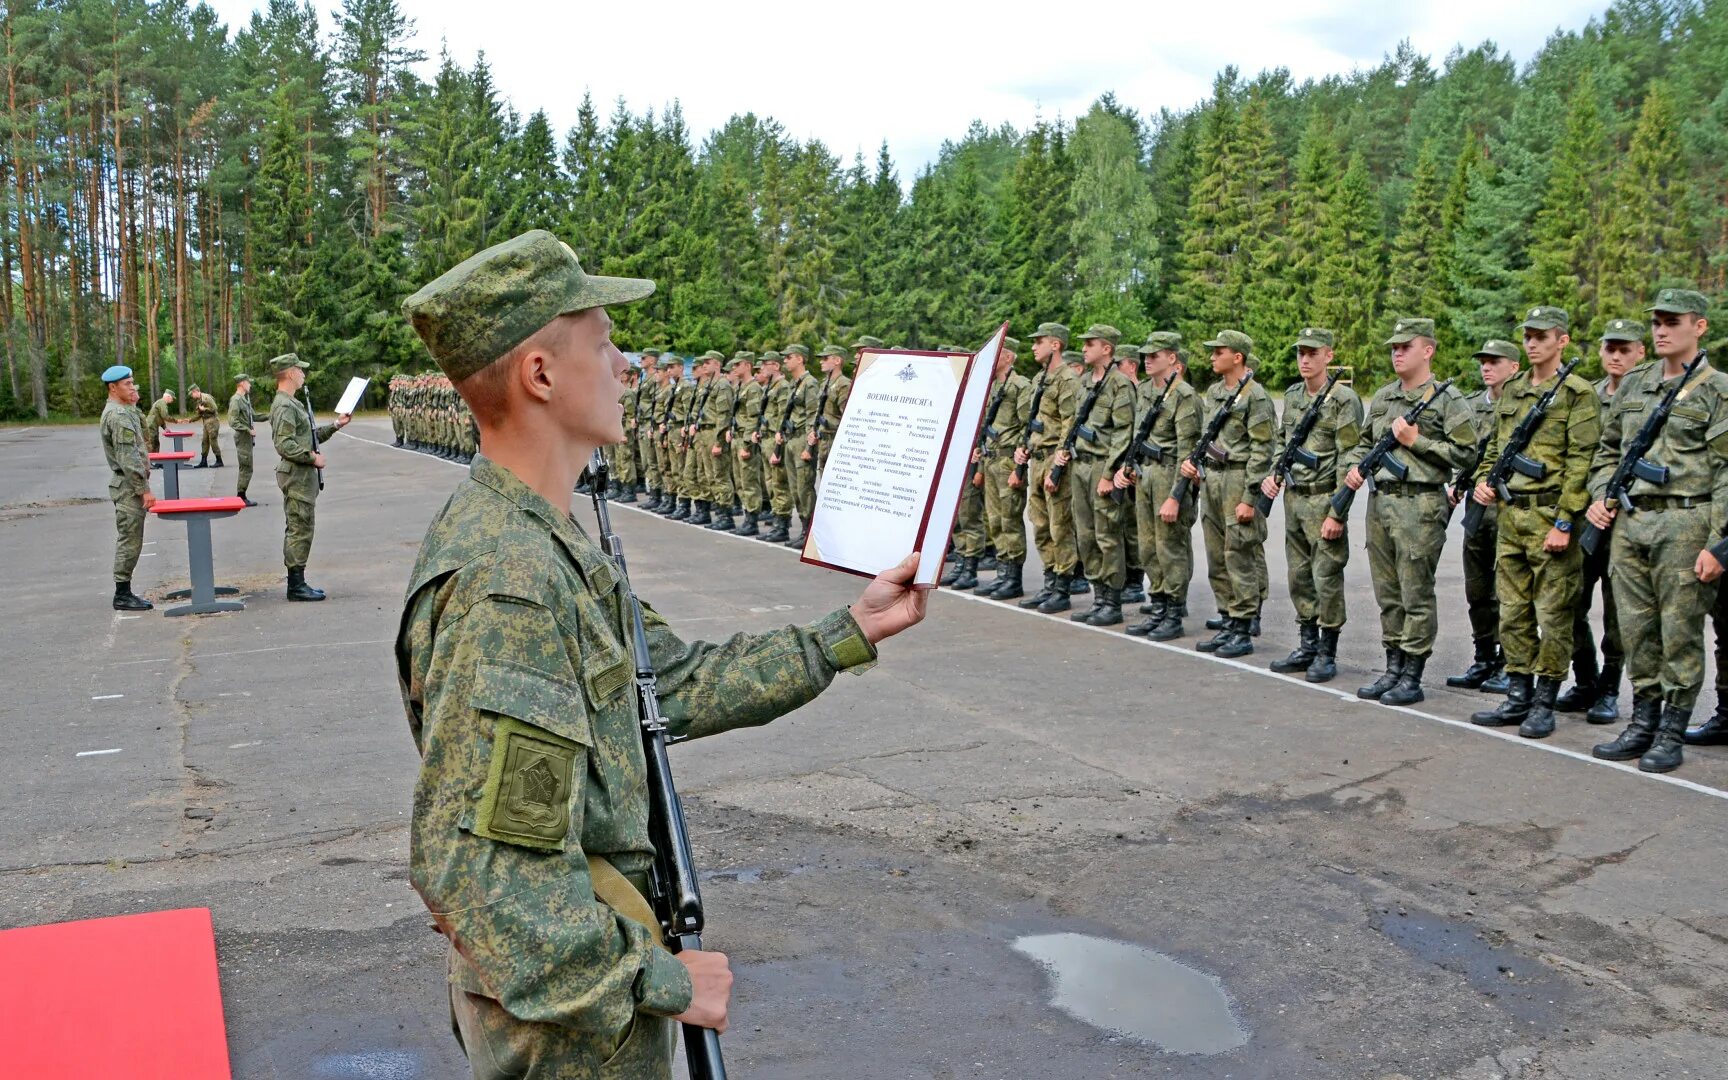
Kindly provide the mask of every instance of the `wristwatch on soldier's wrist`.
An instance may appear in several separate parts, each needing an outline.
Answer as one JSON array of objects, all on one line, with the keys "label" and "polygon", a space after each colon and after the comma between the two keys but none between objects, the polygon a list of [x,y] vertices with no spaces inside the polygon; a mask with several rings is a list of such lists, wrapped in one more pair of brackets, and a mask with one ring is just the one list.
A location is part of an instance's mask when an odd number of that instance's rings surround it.
[{"label": "wristwatch on soldier's wrist", "polygon": [[1574,524],[1569,520],[1563,519],[1557,519],[1554,523],[1554,528],[1563,533],[1571,533]]}]

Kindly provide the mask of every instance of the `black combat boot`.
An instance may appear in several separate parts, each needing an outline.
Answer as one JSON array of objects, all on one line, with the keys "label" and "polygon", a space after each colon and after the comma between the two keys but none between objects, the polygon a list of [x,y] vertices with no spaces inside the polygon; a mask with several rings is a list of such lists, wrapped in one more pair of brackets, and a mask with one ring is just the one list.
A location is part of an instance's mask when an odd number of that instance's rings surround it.
[{"label": "black combat boot", "polygon": [[978,568],[981,560],[976,556],[968,556],[961,559],[959,564],[961,572],[952,583],[952,587],[959,591],[968,591],[976,588],[978,584]]},{"label": "black combat boot", "polygon": [[1249,632],[1251,620],[1242,618],[1231,619],[1232,627],[1228,640],[1214,650],[1214,655],[1223,658],[1236,658],[1254,653],[1252,637]]},{"label": "black combat boot", "polygon": [[250,498],[244,490],[237,492],[237,496],[241,498],[246,507],[254,507],[260,504]]},{"label": "black combat boot", "polygon": [[1499,668],[1496,645],[1492,639],[1475,639],[1474,644],[1474,661],[1463,673],[1445,678],[1447,687],[1475,690],[1480,688]]},{"label": "black combat boot", "polygon": [[1261,609],[1257,608],[1256,612],[1248,622],[1246,631],[1250,636],[1257,637],[1261,635]]},{"label": "black combat boot", "polygon": [[736,527],[730,507],[719,506],[713,508],[710,519],[705,527],[711,531],[730,532]]},{"label": "black combat boot", "polygon": [[1080,567],[1068,580],[1068,592],[1070,596],[1087,594],[1092,591],[1091,583],[1084,575],[1084,567]]},{"label": "black combat boot", "polygon": [[[623,505],[635,504],[638,500],[636,486],[632,485],[621,485],[615,501]],[[464,453],[463,457],[464,463],[470,463],[471,457]]]},{"label": "black combat boot", "polygon": [[1323,683],[1331,681],[1336,675],[1336,658],[1341,628],[1321,628],[1319,632],[1315,658],[1306,670],[1304,677],[1309,683]]},{"label": "black combat boot", "polygon": [[1486,710],[1473,713],[1471,717],[1472,723],[1487,727],[1498,727],[1520,725],[1530,716],[1533,699],[1533,676],[1527,673],[1508,673],[1509,687],[1505,702],[1493,710]]},{"label": "black combat boot", "polygon": [[759,535],[759,512],[751,511],[746,511],[743,516],[741,522],[734,531],[734,535],[742,537],[755,537]]},{"label": "black combat boot", "polygon": [[1684,734],[1684,742],[1689,745],[1703,746],[1728,744],[1728,705],[1719,699],[1713,715],[1702,724],[1687,728]]},{"label": "black combat boot", "polygon": [[1023,563],[1003,563],[995,585],[989,593],[991,599],[1002,601],[1015,600],[1024,597],[1023,579]]},{"label": "black combat boot", "polygon": [[980,571],[989,572],[1000,569],[1001,564],[993,552],[988,552],[980,558],[978,568]]},{"label": "black combat boot", "polygon": [[[1104,587],[1101,583],[1091,589],[1093,596],[1093,602],[1091,607],[1084,611],[1075,611],[1070,616],[1070,621],[1081,622],[1087,622],[1093,614],[1097,612],[1104,603]],[[1071,588],[1069,593],[1073,595],[1075,591]]]},{"label": "black combat boot", "polygon": [[1129,624],[1124,631],[1131,636],[1148,636],[1162,620],[1164,613],[1168,608],[1164,594],[1150,594],[1148,603],[1141,605],[1140,611],[1150,616],[1143,621]]},{"label": "black combat boot", "polygon": [[1120,598],[1121,607],[1143,603],[1147,598],[1144,586],[1144,571],[1138,568],[1130,568],[1126,582]]},{"label": "black combat boot", "polygon": [[311,586],[306,582],[303,568],[288,568],[286,598],[291,601],[315,602],[324,600],[326,597],[324,592]]},{"label": "black combat boot", "polygon": [[787,530],[787,519],[781,515],[769,514],[766,518],[767,524],[766,528],[759,532],[758,539],[768,543],[784,543],[789,537]]},{"label": "black combat boot", "polygon": [[691,513],[690,500],[679,496],[675,501],[671,512],[666,515],[670,520],[677,521],[687,520]]},{"label": "black combat boot", "polygon": [[1508,693],[1510,688],[1510,675],[1505,669],[1505,651],[1496,644],[1495,655],[1496,670],[1478,689],[1485,694],[1504,695]]},{"label": "black combat boot", "polygon": [[199,462],[195,465],[191,466],[191,468],[198,469],[202,469],[207,468],[207,455],[201,455]]},{"label": "black combat boot", "polygon": [[151,610],[154,604],[132,593],[130,581],[116,581],[112,604],[113,610],[126,611],[136,611]]},{"label": "black combat boot", "polygon": [[1217,631],[1223,629],[1228,618],[1221,610],[1216,617],[1207,619],[1204,624],[1204,628],[1208,630]]},{"label": "black combat boot", "polygon": [[1019,601],[1017,606],[1024,609],[1034,609],[1039,608],[1054,595],[1056,576],[1052,570],[1046,567],[1043,571],[1043,586],[1038,592]]},{"label": "black combat boot", "polygon": [[691,513],[686,523],[696,526],[707,526],[712,522],[713,518],[710,512],[710,501],[698,499],[693,501]]},{"label": "black combat boot", "polygon": [[1406,706],[1423,701],[1425,696],[1421,686],[1421,680],[1425,667],[1427,656],[1413,656],[1406,653],[1398,682],[1394,686],[1383,693],[1379,699],[1383,705],[1394,706]]},{"label": "black combat boot", "polygon": [[1185,636],[1185,631],[1182,621],[1183,611],[1175,604],[1168,604],[1162,618],[1147,635],[1149,641],[1170,641]]},{"label": "black combat boot", "polygon": [[1386,650],[1386,666],[1382,675],[1374,682],[1367,686],[1359,688],[1356,693],[1359,698],[1370,700],[1380,700],[1385,693],[1393,688],[1398,682],[1406,660],[1405,655],[1401,649],[1389,647]]},{"label": "black combat boot", "polygon": [[1613,742],[1595,745],[1591,754],[1598,759],[1613,761],[1624,761],[1639,757],[1652,747],[1659,726],[1663,705],[1660,699],[1643,699],[1635,696],[1633,705],[1631,722]]},{"label": "black combat boot", "polygon": [[1560,680],[1548,677],[1537,677],[1527,717],[1520,724],[1518,733],[1525,738],[1545,738],[1555,730],[1555,707],[1560,688]]},{"label": "black combat boot", "polygon": [[952,587],[962,574],[965,556],[955,555],[951,561],[946,562],[943,572],[937,581],[939,587]]},{"label": "black combat boot", "polygon": [[1058,573],[1053,576],[1049,597],[1037,606],[1038,611],[1045,614],[1055,614],[1069,610],[1073,606],[1070,599],[1072,580],[1071,576]]},{"label": "black combat boot", "polygon": [[215,454],[215,461],[214,468],[224,468],[225,464],[219,452]]},{"label": "black combat boot", "polygon": [[1653,745],[1639,758],[1638,767],[1642,772],[1661,773],[1672,771],[1683,763],[1683,741],[1692,710],[1664,703]]},{"label": "black combat boot", "polygon": [[1317,655],[1319,634],[1317,620],[1299,620],[1299,644],[1287,657],[1272,662],[1268,667],[1272,672],[1285,674],[1306,671]]},{"label": "black combat boot", "polygon": [[1609,724],[1619,721],[1618,693],[1621,676],[1621,664],[1617,661],[1609,661],[1603,665],[1602,673],[1596,684],[1598,695],[1597,700],[1591,705],[1586,714],[1586,722],[1593,724]]},{"label": "black combat boot", "polygon": [[[1199,651],[1209,653],[1215,652],[1233,639],[1237,631],[1237,620],[1229,616],[1224,616],[1220,619],[1221,624],[1212,638],[1198,642],[1195,647]],[[1246,625],[1246,620],[1244,620],[1244,630]]]},{"label": "black combat boot", "polygon": [[1099,582],[1094,589],[1102,598],[1100,602],[1087,617],[1084,621],[1089,625],[1099,627],[1118,625],[1123,622],[1122,610],[1122,591]]},{"label": "black combat boot", "polygon": [[[797,536],[790,536],[785,542],[785,546],[800,550],[804,547],[809,531],[809,523],[806,519],[802,524],[802,530]],[[787,515],[788,530],[790,531],[791,515]]]},{"label": "black combat boot", "polygon": [[1599,684],[1601,675],[1593,651],[1587,659],[1576,659],[1573,664],[1574,684],[1556,698],[1554,707],[1556,711],[1565,713],[1586,712],[1594,705],[1601,692]]}]

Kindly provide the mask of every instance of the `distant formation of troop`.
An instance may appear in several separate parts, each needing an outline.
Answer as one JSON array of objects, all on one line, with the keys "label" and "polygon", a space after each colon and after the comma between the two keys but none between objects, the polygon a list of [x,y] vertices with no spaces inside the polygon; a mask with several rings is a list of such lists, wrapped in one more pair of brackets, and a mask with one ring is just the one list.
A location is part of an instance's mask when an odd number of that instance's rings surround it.
[{"label": "distant formation of troop", "polygon": [[388,408],[395,440],[394,445],[465,463],[470,462],[479,448],[479,429],[469,409],[447,377],[440,373],[392,376],[388,386]]}]

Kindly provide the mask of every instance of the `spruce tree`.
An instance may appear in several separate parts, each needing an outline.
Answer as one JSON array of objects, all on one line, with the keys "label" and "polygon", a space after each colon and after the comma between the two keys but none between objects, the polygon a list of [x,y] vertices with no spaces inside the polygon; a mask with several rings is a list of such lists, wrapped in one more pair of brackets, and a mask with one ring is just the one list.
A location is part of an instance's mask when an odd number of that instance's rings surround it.
[{"label": "spruce tree", "polygon": [[1596,310],[1595,295],[1599,277],[1596,249],[1599,242],[1605,174],[1604,163],[1610,160],[1611,144],[1598,107],[1594,78],[1587,72],[1572,89],[1562,138],[1554,149],[1541,210],[1536,217],[1530,245],[1530,265],[1523,278],[1523,306],[1556,305],[1569,310],[1575,328],[1591,326]]},{"label": "spruce tree", "polygon": [[1412,177],[1405,206],[1391,246],[1385,303],[1389,318],[1424,317],[1440,320],[1451,306],[1450,287],[1440,260],[1447,241],[1444,225],[1444,195],[1441,187],[1436,143],[1430,142],[1423,145]]},{"label": "spruce tree", "polygon": [[1233,323],[1240,309],[1239,283],[1235,279],[1233,265],[1241,230],[1243,209],[1232,197],[1229,171],[1235,158],[1239,124],[1237,108],[1230,83],[1222,77],[1215,82],[1214,97],[1204,111],[1186,219],[1182,230],[1179,282],[1172,296],[1183,334],[1190,342],[1205,340]]},{"label": "spruce tree", "polygon": [[1312,320],[1316,280],[1326,256],[1325,239],[1332,218],[1340,171],[1339,155],[1330,122],[1322,110],[1313,109],[1296,157],[1291,185],[1288,236],[1290,254],[1286,275],[1292,305],[1304,321]]},{"label": "spruce tree", "polygon": [[1339,181],[1321,244],[1325,254],[1315,281],[1314,322],[1336,331],[1335,350],[1341,361],[1352,368],[1358,387],[1365,397],[1389,366],[1379,342],[1384,340],[1378,303],[1383,281],[1380,217],[1364,157],[1356,153]]},{"label": "spruce tree", "polygon": [[1642,310],[1652,292],[1663,285],[1690,284],[1698,278],[1696,248],[1689,230],[1688,195],[1678,123],[1668,91],[1662,83],[1653,83],[1646,96],[1628,150],[1618,161],[1612,177],[1607,217],[1597,254],[1601,267],[1600,297],[1591,332],[1599,332],[1607,320]]},{"label": "spruce tree", "polygon": [[1074,256],[1073,321],[1082,324],[1104,321],[1133,336],[1149,330],[1140,302],[1144,284],[1159,277],[1155,238],[1156,204],[1140,159],[1138,134],[1130,121],[1099,104],[1077,122],[1070,147],[1074,160],[1073,182],[1068,196],[1072,214],[1069,237]]}]

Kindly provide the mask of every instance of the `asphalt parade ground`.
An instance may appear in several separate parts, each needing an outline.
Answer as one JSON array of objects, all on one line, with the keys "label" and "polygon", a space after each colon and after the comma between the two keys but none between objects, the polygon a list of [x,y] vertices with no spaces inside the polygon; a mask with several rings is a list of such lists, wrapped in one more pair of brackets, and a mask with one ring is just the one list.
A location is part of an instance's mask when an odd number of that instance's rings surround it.
[{"label": "asphalt parade ground", "polygon": [[[1354,698],[1381,657],[1357,507],[1339,680],[1322,688],[1264,670],[1295,643],[1277,520],[1271,530],[1272,597],[1254,656],[1231,662],[1194,653],[1191,639],[1159,645],[943,590],[923,625],[883,645],[881,665],[772,725],[674,749],[709,910],[708,945],[731,955],[738,974],[727,1060],[737,1078],[837,1078],[1722,1078],[1728,1058],[1728,750],[1688,748],[1682,770],[1660,777],[1590,759],[1589,746],[1618,732],[1570,716],[1542,743],[1469,725],[1467,715],[1493,699],[1443,686],[1470,659],[1455,523],[1441,566],[1442,632],[1420,706],[1398,710]],[[212,908],[233,1067],[238,1078],[439,1078],[466,1075],[448,1024],[441,939],[406,881],[409,799],[416,764],[390,654],[404,586],[426,524],[464,474],[455,464],[391,447],[388,421],[362,417],[331,442],[308,579],[331,596],[320,605],[285,602],[275,457],[263,439],[251,494],[263,505],[214,524],[215,577],[246,594],[244,612],[179,619],[109,610],[113,515],[94,427],[0,428],[0,726],[0,928],[194,905]],[[856,598],[861,580],[799,564],[794,552],[618,509],[637,590],[691,638],[809,621]],[[134,588],[152,601],[186,582],[185,530],[150,519]],[[232,453],[226,469],[183,473],[183,495],[232,494]],[[1200,561],[1188,630],[1212,611]],[[1050,942],[1102,941],[1049,968]],[[1187,1044],[1182,1030],[1223,1032],[1211,1044]]]}]

